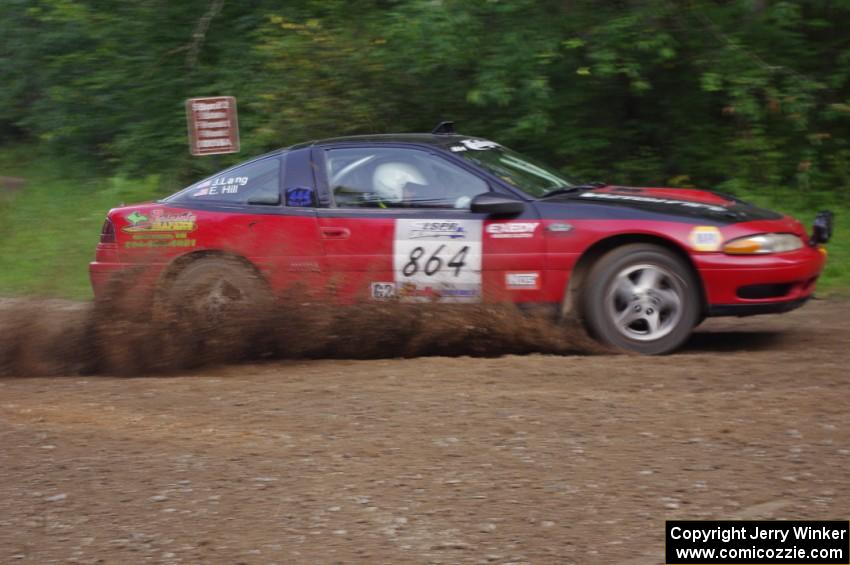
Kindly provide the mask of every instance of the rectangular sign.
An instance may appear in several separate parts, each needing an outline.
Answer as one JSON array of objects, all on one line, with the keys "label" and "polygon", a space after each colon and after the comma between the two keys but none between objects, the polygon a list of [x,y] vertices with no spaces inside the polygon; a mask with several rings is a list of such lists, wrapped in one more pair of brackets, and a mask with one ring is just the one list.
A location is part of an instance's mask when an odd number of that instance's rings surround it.
[{"label": "rectangular sign", "polygon": [[395,226],[394,253],[393,265],[397,296],[401,301],[424,302],[428,301],[443,302],[481,302],[482,234],[483,222],[479,220],[409,219],[397,219]]},{"label": "rectangular sign", "polygon": [[236,99],[230,95],[221,97],[194,98],[186,100],[186,108],[190,150],[191,154],[196,156],[234,153],[238,152],[240,143],[239,138]]},{"label": "rectangular sign", "polygon": [[540,286],[540,272],[527,272],[517,273],[509,272],[505,274],[505,280],[506,288],[513,290],[539,290]]},{"label": "rectangular sign", "polygon": [[702,564],[762,564],[850,564],[850,521],[666,521],[665,560],[666,565],[681,564],[693,565]]}]

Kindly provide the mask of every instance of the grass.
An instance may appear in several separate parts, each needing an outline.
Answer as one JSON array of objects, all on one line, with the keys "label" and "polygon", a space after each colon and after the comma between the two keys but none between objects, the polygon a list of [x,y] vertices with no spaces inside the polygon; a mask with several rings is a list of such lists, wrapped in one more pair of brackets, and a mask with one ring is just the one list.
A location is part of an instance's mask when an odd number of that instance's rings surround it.
[{"label": "grass", "polygon": [[75,164],[32,157],[25,147],[0,152],[0,176],[22,177],[27,181],[22,189],[12,192],[0,189],[0,236],[4,244],[0,248],[0,295],[8,296],[33,294],[78,299],[84,299],[92,296],[88,278],[88,263],[92,260],[102,224],[108,210],[123,202],[135,202],[157,198],[162,195],[157,177],[139,180],[88,177],[76,170]]},{"label": "grass", "polygon": [[[87,175],[77,163],[38,157],[30,147],[18,147],[0,149],[0,176],[22,177],[26,179],[25,187],[15,192],[0,191],[0,236],[4,244],[0,248],[0,296],[39,295],[78,299],[91,298],[87,267],[93,256],[103,219],[109,209],[120,204],[156,199],[172,191],[167,183],[155,176],[142,179],[109,178]],[[805,194],[787,190],[768,193],[752,193],[741,196],[760,205],[795,216],[808,225],[818,209],[831,208],[836,214],[836,233],[829,247],[829,262],[819,284],[819,294],[850,293],[850,203],[828,194]]]}]

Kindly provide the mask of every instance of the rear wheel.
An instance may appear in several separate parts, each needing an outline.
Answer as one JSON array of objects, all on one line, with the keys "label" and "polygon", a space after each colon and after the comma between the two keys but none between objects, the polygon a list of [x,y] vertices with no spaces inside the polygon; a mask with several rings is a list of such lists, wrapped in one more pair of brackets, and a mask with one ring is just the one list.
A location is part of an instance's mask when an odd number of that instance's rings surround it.
[{"label": "rear wheel", "polygon": [[269,292],[266,284],[259,275],[239,260],[222,257],[200,259],[193,262],[180,271],[168,293],[170,306],[175,311],[215,325],[225,323],[235,315],[244,315],[252,311],[259,311],[269,303]]},{"label": "rear wheel", "polygon": [[178,347],[195,355],[202,355],[205,361],[226,360],[240,357],[262,347],[265,324],[271,312],[272,298],[267,285],[260,275],[243,262],[234,258],[220,257],[211,257],[194,261],[182,269],[167,292],[168,316],[177,326],[177,334],[183,342]]},{"label": "rear wheel", "polygon": [[689,337],[700,317],[699,292],[696,279],[689,265],[670,251],[660,246],[648,244],[631,244],[614,249],[602,257],[591,269],[582,296],[581,305],[585,322],[594,337],[614,347],[646,354],[663,354],[673,351]]}]

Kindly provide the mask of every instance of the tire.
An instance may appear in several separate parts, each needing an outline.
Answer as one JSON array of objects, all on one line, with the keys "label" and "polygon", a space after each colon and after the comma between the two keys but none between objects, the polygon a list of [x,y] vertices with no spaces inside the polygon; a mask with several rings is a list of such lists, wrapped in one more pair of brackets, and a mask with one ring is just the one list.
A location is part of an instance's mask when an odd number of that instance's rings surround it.
[{"label": "tire", "polygon": [[179,272],[167,293],[169,305],[173,311],[217,324],[225,322],[227,317],[238,314],[243,315],[254,311],[261,312],[270,304],[270,293],[267,285],[260,275],[238,259],[226,257],[211,257],[197,260],[189,264]]},{"label": "tire", "polygon": [[189,367],[261,357],[272,349],[272,334],[269,330],[274,311],[272,294],[265,280],[245,262],[232,257],[207,257],[188,264],[177,275],[173,283],[164,293],[166,307],[161,324],[166,328],[168,339],[163,342],[162,347],[174,366]]},{"label": "tire", "polygon": [[700,294],[697,280],[690,266],[672,252],[660,246],[649,244],[629,244],[612,250],[598,260],[592,267],[581,295],[581,308],[585,324],[593,338],[619,349],[650,355],[666,354],[675,350],[687,340],[701,317]]}]

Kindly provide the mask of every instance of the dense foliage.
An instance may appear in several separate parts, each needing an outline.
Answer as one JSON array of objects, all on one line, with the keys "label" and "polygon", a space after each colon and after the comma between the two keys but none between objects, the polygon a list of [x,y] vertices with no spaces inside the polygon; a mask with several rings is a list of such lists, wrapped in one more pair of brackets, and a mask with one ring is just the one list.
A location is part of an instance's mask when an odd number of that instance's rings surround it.
[{"label": "dense foliage", "polygon": [[850,0],[682,0],[479,0],[297,0],[284,3],[271,0],[136,0],[4,0],[0,13],[0,143],[35,142],[111,170],[192,174],[211,167],[210,159],[188,156],[183,100],[191,96],[234,95],[239,99],[244,156],[307,139],[326,136],[391,131],[427,131],[440,119],[455,119],[463,132],[488,137],[555,163],[577,178],[648,184],[703,185],[733,190],[771,190],[782,186],[847,199],[850,194]]}]

